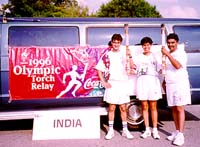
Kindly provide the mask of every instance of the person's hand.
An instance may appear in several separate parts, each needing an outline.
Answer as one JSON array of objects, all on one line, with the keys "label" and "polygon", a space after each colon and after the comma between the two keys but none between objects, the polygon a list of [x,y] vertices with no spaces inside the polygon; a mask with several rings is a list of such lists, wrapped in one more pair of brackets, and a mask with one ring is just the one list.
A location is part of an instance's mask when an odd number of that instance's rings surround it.
[{"label": "person's hand", "polygon": [[163,48],[162,46],[161,51],[162,54],[167,56],[169,53],[164,46]]},{"label": "person's hand", "polygon": [[161,74],[163,73],[161,68],[158,73]]},{"label": "person's hand", "polygon": [[108,82],[104,82],[102,83],[105,88],[108,89],[106,88],[111,88],[112,87],[110,83]]}]

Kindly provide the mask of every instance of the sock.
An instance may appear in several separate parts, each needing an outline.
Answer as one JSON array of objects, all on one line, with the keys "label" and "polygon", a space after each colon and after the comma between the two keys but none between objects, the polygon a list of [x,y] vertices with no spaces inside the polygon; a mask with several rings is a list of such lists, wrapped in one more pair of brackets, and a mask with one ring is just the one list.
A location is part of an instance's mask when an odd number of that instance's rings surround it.
[{"label": "sock", "polygon": [[154,132],[158,131],[157,130],[156,126],[155,129],[154,127],[152,131]]},{"label": "sock", "polygon": [[146,130],[144,131],[150,131],[150,127],[146,127]]},{"label": "sock", "polygon": [[183,136],[183,132],[178,131],[180,132],[176,133],[179,134]]},{"label": "sock", "polygon": [[176,130],[175,133],[177,134],[181,131],[178,130]]},{"label": "sock", "polygon": [[114,122],[115,121],[108,121],[109,126],[109,130],[113,130]]},{"label": "sock", "polygon": [[124,121],[122,123],[123,130],[128,130],[127,123],[128,122]]}]

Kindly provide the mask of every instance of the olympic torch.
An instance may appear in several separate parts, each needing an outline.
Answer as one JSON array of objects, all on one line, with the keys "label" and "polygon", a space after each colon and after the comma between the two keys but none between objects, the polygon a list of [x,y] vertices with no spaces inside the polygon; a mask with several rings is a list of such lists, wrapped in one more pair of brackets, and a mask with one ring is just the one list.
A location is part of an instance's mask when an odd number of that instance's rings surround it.
[{"label": "olympic torch", "polygon": [[[161,24],[161,32],[162,42],[162,46],[163,48],[166,44],[166,29],[164,24]],[[166,68],[166,56],[164,55],[162,55],[162,75],[165,76]]]},{"label": "olympic torch", "polygon": [[[129,35],[128,28],[128,24],[124,24],[125,33],[125,37],[126,45],[125,43],[126,47],[126,71],[128,75],[134,74],[134,69],[131,68],[131,64],[132,64],[133,67],[132,56],[129,48]],[[130,59],[131,61],[132,63],[130,63]]]}]

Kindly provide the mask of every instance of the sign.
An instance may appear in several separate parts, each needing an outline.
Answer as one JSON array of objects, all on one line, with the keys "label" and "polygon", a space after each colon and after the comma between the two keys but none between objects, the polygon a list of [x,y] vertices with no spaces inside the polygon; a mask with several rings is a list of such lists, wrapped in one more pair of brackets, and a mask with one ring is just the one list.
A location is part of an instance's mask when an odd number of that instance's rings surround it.
[{"label": "sign", "polygon": [[99,80],[97,72],[95,69],[95,67],[102,54],[106,51],[108,47],[106,46],[91,47],[85,46],[77,46],[55,47],[42,47],[38,46],[32,47],[19,47],[15,46],[13,47],[9,46],[9,82],[10,98],[13,100],[36,99],[63,98],[86,97],[103,97],[104,89]]},{"label": "sign", "polygon": [[32,139],[35,140],[40,140],[61,139],[99,139],[100,137],[100,114],[99,110],[94,108],[94,110],[89,110],[91,109],[85,110],[86,109],[71,110],[67,110],[47,111],[40,111],[35,113],[34,123],[33,128],[33,134]]},{"label": "sign", "polygon": [[[95,67],[97,63],[105,52],[109,50],[108,46],[77,46],[55,47],[41,47],[39,46],[27,47],[9,46],[9,91],[11,100],[45,99],[73,98],[96,97],[103,97],[104,93],[104,88],[99,79],[97,71]],[[142,53],[143,50],[141,46],[129,46],[133,59],[139,54]],[[130,84],[129,88],[130,94],[135,94],[136,77],[132,76],[130,79]],[[161,45],[155,45],[151,47],[151,51],[155,53],[156,57],[161,58]]]}]

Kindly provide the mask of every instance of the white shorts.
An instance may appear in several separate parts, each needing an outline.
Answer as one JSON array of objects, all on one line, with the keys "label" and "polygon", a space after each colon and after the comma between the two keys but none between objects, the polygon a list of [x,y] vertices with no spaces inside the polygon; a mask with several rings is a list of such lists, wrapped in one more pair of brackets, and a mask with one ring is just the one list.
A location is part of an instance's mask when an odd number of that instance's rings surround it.
[{"label": "white shorts", "polygon": [[128,80],[122,81],[111,80],[107,81],[112,85],[112,87],[105,90],[104,98],[104,102],[105,101],[110,104],[124,104],[130,102],[129,90],[126,87],[128,86],[127,81]]},{"label": "white shorts", "polygon": [[157,100],[162,98],[162,94],[161,83],[158,77],[154,76],[146,75],[141,75],[143,76],[139,76],[137,80],[136,93],[137,99],[142,100]]},{"label": "white shorts", "polygon": [[177,83],[166,83],[166,88],[167,98],[168,106],[185,106],[183,105],[191,104],[191,98],[190,85],[189,80],[184,80],[186,81],[182,81]]}]

